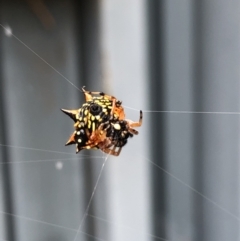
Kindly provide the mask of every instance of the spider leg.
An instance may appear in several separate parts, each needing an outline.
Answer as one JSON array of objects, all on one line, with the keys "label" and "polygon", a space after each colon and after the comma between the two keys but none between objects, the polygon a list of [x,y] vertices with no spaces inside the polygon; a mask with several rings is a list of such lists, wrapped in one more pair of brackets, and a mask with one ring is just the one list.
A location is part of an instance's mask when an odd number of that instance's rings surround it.
[{"label": "spider leg", "polygon": [[134,122],[130,120],[126,120],[128,123],[130,127],[140,127],[142,124],[143,115],[141,109],[140,111],[140,115],[139,122]]},{"label": "spider leg", "polygon": [[91,149],[97,146],[95,143],[91,143],[87,144],[87,145],[82,148],[84,149]]},{"label": "spider leg", "polygon": [[121,147],[117,150],[119,151],[114,151],[116,150],[116,146],[115,145],[113,149],[105,148],[101,149],[102,151],[106,153],[111,155],[118,156],[120,153],[122,148]]},{"label": "spider leg", "polygon": [[138,135],[138,131],[134,130],[136,129],[129,128],[129,130],[128,131],[133,134],[136,135]]},{"label": "spider leg", "polygon": [[110,115],[113,115],[116,105],[116,100],[113,96],[112,103],[112,107]]},{"label": "spider leg", "polygon": [[115,156],[119,156],[119,155],[121,151],[122,147],[120,147],[117,152],[115,152],[115,148],[114,147],[114,152],[111,154]]},{"label": "spider leg", "polygon": [[103,130],[104,125],[108,125],[105,129],[109,129],[110,125],[109,125],[109,121],[104,123],[103,123],[99,125],[98,130],[101,130],[99,131]]},{"label": "spider leg", "polygon": [[122,102],[120,101],[116,101],[118,100],[114,97],[111,97],[112,103],[112,107],[110,115],[116,114],[120,120],[123,120],[125,117],[125,115],[123,107],[121,105]]}]

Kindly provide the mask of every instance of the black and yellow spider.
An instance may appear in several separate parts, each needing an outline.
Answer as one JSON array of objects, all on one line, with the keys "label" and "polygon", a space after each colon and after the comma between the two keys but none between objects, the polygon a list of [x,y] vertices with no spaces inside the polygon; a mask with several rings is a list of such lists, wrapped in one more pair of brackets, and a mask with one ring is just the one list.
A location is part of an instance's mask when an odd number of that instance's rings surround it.
[{"label": "black and yellow spider", "polygon": [[68,110],[62,109],[62,111],[73,119],[75,123],[74,125],[75,129],[74,133],[70,137],[66,144],[67,145],[76,144],[76,154],[83,149],[100,149],[104,152],[113,155],[117,156],[121,153],[121,148],[127,143],[127,139],[139,133],[132,128],[141,126],[142,122],[142,112],[140,112],[140,118],[139,122],[134,122],[130,120],[125,120],[125,115],[123,107],[121,106],[121,102],[114,97],[107,95],[102,92],[94,92],[86,91],[83,87],[82,90],[85,95],[86,103],[84,103],[80,109],[76,110]]}]

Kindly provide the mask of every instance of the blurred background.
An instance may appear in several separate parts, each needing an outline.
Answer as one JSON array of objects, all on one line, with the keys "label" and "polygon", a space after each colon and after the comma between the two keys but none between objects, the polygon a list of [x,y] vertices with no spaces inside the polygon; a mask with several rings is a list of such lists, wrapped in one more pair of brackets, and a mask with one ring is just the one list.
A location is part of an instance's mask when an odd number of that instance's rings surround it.
[{"label": "blurred background", "polygon": [[[155,240],[180,241],[240,241],[240,193],[239,166],[240,148],[239,144],[240,108],[240,2],[236,0],[229,1],[223,0],[101,0],[76,1],[56,0],[2,0],[0,6],[0,241],[92,241],[97,240],[120,241],[151,241]],[[85,85],[87,90],[103,91],[123,101],[128,119],[139,120],[139,110],[143,109],[143,125],[139,130],[140,134],[129,141],[119,157],[109,157],[103,168],[107,156],[99,151],[82,151],[76,156],[74,146],[63,146],[73,131],[73,122],[61,112],[59,108],[78,109],[84,101],[83,94],[78,90]]]}]

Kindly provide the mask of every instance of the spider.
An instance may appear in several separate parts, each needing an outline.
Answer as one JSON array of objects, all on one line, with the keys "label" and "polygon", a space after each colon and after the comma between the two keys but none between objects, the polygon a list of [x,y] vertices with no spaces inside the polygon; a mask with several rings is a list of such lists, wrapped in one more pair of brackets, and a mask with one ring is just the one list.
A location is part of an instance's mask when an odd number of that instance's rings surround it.
[{"label": "spider", "polygon": [[[129,120],[124,120],[125,116],[124,110],[120,103],[123,103],[115,98],[115,97],[107,95],[102,92],[94,92],[86,91],[83,86],[82,90],[85,96],[86,101],[79,110],[68,110],[62,109],[62,111],[73,119],[75,123],[74,125],[75,129],[74,133],[70,137],[66,144],[67,145],[76,144],[76,153],[83,149],[100,149],[105,152],[116,156],[120,154],[121,148],[127,143],[127,139],[132,136],[139,133],[135,130],[131,128],[141,126],[142,120],[142,112],[140,112],[140,118],[139,122],[133,122]],[[115,149],[119,146],[119,149],[116,153]],[[99,95],[97,97],[92,95]],[[109,148],[113,147],[113,149]]]}]

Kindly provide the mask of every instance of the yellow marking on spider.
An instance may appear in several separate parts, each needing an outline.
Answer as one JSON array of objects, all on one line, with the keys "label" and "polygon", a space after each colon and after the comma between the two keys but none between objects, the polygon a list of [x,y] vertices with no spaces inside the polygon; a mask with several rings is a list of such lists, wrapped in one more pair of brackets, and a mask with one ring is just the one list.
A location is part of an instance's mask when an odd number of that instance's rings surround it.
[{"label": "yellow marking on spider", "polygon": [[96,123],[92,122],[92,130],[94,133],[95,129],[95,124]]},{"label": "yellow marking on spider", "polygon": [[118,124],[115,124],[111,123],[111,125],[115,128],[113,129],[120,130],[121,128],[122,127]]},{"label": "yellow marking on spider", "polygon": [[95,116],[92,115],[91,118],[92,122],[93,121],[95,120]]},{"label": "yellow marking on spider", "polygon": [[92,116],[90,112],[88,115],[88,120],[92,121],[91,120],[91,118]]},{"label": "yellow marking on spider", "polygon": [[98,116],[95,116],[96,120],[99,120],[100,118],[99,114]]},{"label": "yellow marking on spider", "polygon": [[85,110],[84,113],[85,117],[88,113],[88,110]]}]

